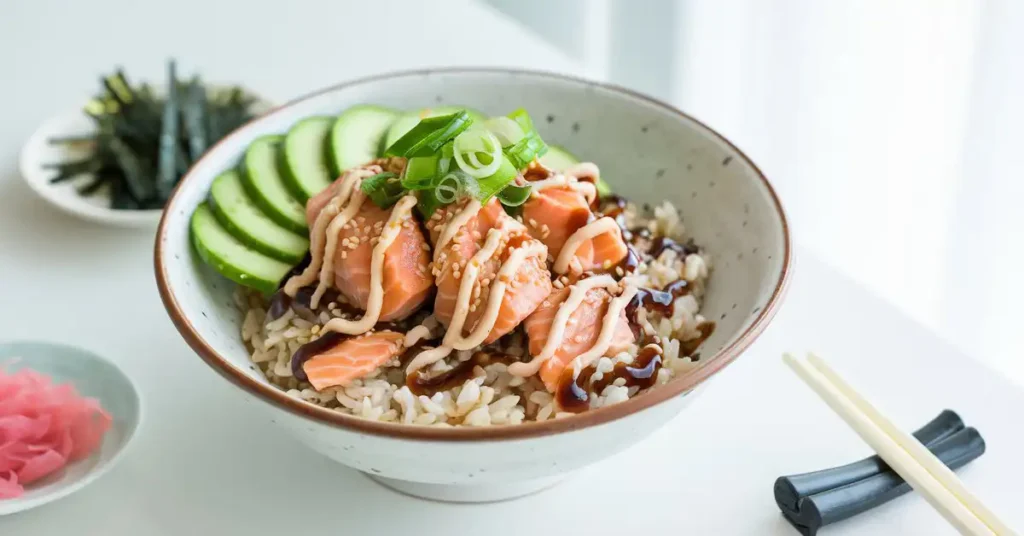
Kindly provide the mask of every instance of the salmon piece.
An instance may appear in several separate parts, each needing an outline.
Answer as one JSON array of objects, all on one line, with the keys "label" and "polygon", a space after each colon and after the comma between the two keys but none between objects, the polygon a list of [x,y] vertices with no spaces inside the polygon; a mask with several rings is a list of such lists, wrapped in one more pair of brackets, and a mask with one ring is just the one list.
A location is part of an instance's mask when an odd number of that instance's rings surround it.
[{"label": "salmon piece", "polygon": [[[488,231],[502,222],[511,219],[504,210],[496,199],[492,199],[476,213],[455,237],[464,245],[475,244],[478,248],[482,245]],[[437,210],[426,222],[426,227],[429,233],[429,238],[432,245],[436,245],[444,225],[462,211],[468,203],[468,200],[447,205]],[[471,255],[477,251],[465,249],[459,251]]]},{"label": "salmon piece", "polygon": [[349,338],[335,346],[311,358],[302,365],[310,383],[318,392],[329,387],[343,385],[368,374],[402,354],[404,335],[390,330],[383,330]]},{"label": "salmon piece", "polygon": [[[507,215],[496,200],[493,200],[465,225],[439,253],[434,267],[437,289],[433,314],[445,327],[451,324],[466,264],[483,246],[490,230],[500,227],[504,234],[494,255],[482,264],[473,291],[470,310],[463,327],[465,334],[474,330],[486,310],[491,286],[501,267],[516,248],[540,245],[528,235],[521,224]],[[541,247],[538,252],[527,257],[513,274],[503,296],[495,323],[484,342],[488,344],[510,332],[535,310],[552,289],[546,258],[546,249]],[[458,213],[463,205],[453,208],[439,211],[440,217],[432,218],[433,224],[427,223],[435,243],[442,227],[439,222],[448,220],[447,212]]]},{"label": "salmon piece", "polygon": [[[599,338],[603,321],[612,295],[604,288],[589,289],[580,306],[570,315],[561,344],[554,353],[540,368],[539,375],[549,392],[555,392],[562,372],[577,357],[592,348]],[[554,291],[526,320],[524,324],[529,341],[529,352],[534,356],[539,354],[547,342],[555,316],[560,306],[569,296],[570,287]],[[635,340],[623,310],[616,324],[611,343],[605,355],[615,355],[627,349]]]},{"label": "salmon piece", "polygon": [[[428,300],[433,288],[433,278],[429,271],[430,253],[425,237],[416,220],[411,216],[403,221],[401,230],[395,240],[385,253],[382,282],[384,290],[380,321],[402,320],[419,309]],[[367,198],[353,220],[340,230],[333,264],[335,276],[334,283],[339,292],[364,311],[367,307],[370,291],[372,253],[375,245],[372,239],[379,237],[391,214],[391,209],[381,209]],[[319,212],[335,194],[325,190],[307,202],[307,220],[311,228]]]},{"label": "salmon piece", "polygon": [[522,206],[522,216],[531,235],[540,240],[546,245],[552,257],[556,258],[567,240],[575,231],[587,224],[592,215],[586,201],[580,193],[568,187],[554,187],[535,192]]},{"label": "salmon piece", "polygon": [[[531,235],[540,240],[547,246],[551,257],[557,258],[567,240],[576,231],[590,222],[592,215],[589,205],[581,194],[569,187],[554,187],[538,191],[523,205],[522,214]],[[605,233],[583,243],[577,248],[576,255],[580,262],[581,271],[607,270],[616,265],[628,254],[628,248],[620,233]]]}]

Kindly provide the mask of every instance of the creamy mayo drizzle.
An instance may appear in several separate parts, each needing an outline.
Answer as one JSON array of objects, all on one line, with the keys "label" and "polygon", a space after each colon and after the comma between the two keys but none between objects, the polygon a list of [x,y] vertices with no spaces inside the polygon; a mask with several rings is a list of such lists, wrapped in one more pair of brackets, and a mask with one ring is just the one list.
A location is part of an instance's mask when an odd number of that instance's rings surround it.
[{"label": "creamy mayo drizzle", "polygon": [[[477,280],[481,266],[495,254],[502,240],[504,227],[500,225],[489,231],[485,244],[471,259],[466,265],[462,274],[452,318],[442,342],[441,346],[420,353],[407,365],[407,374],[426,366],[430,365],[448,356],[462,338],[462,329],[469,312],[471,294]],[[454,219],[449,225],[455,222]]]},{"label": "creamy mayo drizzle", "polygon": [[344,226],[352,220],[360,210],[365,199],[365,195],[360,189],[355,189],[349,197],[349,201],[342,212],[332,219],[325,232],[326,242],[323,251],[318,285],[313,294],[310,301],[311,308],[317,308],[322,295],[330,286],[333,280],[334,260],[339,235]]},{"label": "creamy mayo drizzle", "polygon": [[404,340],[404,347],[409,348],[411,347],[420,341],[430,337],[431,331],[426,325],[417,325],[406,333]]},{"label": "creamy mayo drizzle", "polygon": [[441,232],[435,245],[433,257],[434,261],[438,260],[439,254],[455,236],[459,230],[469,222],[472,218],[478,214],[482,207],[481,203],[475,199],[471,199],[464,208],[458,213],[443,227]]},{"label": "creamy mayo drizzle", "polygon": [[590,177],[596,182],[599,178],[600,174],[598,166],[591,162],[582,162],[569,167],[563,171],[563,174],[577,179],[581,179],[585,177]]},{"label": "creamy mayo drizzle", "polygon": [[495,280],[492,284],[488,299],[487,308],[472,333],[456,343],[458,349],[469,349],[482,344],[494,327],[506,289],[511,283],[521,264],[533,255],[542,258],[546,255],[546,247],[540,242],[533,240],[527,244],[514,250],[499,271]]},{"label": "creamy mayo drizzle", "polygon": [[561,187],[568,187],[581,194],[588,205],[594,202],[597,196],[596,186],[592,183],[579,181],[574,177],[564,174],[555,174],[548,178],[541,180],[527,183],[532,187],[531,196],[540,191],[550,188]]},{"label": "creamy mayo drizzle", "polygon": [[[334,221],[341,211],[341,207],[348,203],[354,190],[361,194],[355,187],[363,179],[381,172],[382,167],[374,165],[363,168],[353,169],[345,172],[336,188],[337,193],[318,214],[311,233],[311,262],[303,272],[289,279],[284,286],[285,293],[290,297],[294,297],[299,289],[313,283],[322,272],[321,265],[325,257],[323,251],[325,242],[331,241],[327,229]],[[319,298],[326,289],[320,290],[321,286],[330,284],[330,279],[320,278],[320,282],[316,291],[317,300],[310,305],[317,307]],[[361,199],[356,209],[361,205]]]},{"label": "creamy mayo drizzle", "polygon": [[332,319],[324,325],[323,330],[337,332],[354,335],[364,333],[372,329],[379,319],[383,303],[383,265],[387,251],[397,238],[402,229],[404,221],[411,217],[411,211],[418,201],[414,195],[406,195],[399,200],[394,207],[372,251],[370,290],[366,311],[360,320],[356,321],[339,318]]},{"label": "creamy mayo drizzle", "polygon": [[571,315],[583,302],[589,290],[596,288],[606,288],[610,290],[617,288],[618,284],[611,275],[605,274],[584,279],[571,287],[569,295],[560,305],[552,322],[545,345],[541,351],[529,362],[520,362],[509,365],[508,372],[515,376],[527,377],[537,373],[545,361],[549,359],[563,342],[566,328]]},{"label": "creamy mayo drizzle", "polygon": [[[499,269],[489,291],[486,308],[469,336],[463,336],[463,327],[468,316],[472,294],[478,278],[480,268],[496,254],[509,228],[517,229],[523,226],[510,218],[505,218],[498,226],[489,231],[485,244],[467,264],[463,272],[454,312],[441,346],[420,353],[407,365],[406,374],[411,373],[445,358],[454,350],[467,350],[479,346],[494,328],[506,290],[523,262],[531,256],[544,256],[547,249],[539,241],[531,240],[513,251]],[[454,218],[448,225],[457,223]]]},{"label": "creamy mayo drizzle", "polygon": [[607,310],[603,320],[601,331],[598,340],[592,348],[574,359],[574,367],[577,363],[580,371],[599,358],[605,355],[609,348],[616,329],[616,325],[622,312],[639,290],[634,286],[627,286],[621,294],[609,302]]},{"label": "creamy mayo drizzle", "polygon": [[619,232],[619,228],[615,220],[610,217],[602,217],[578,229],[567,239],[560,252],[553,266],[554,273],[564,273],[568,270],[570,262],[575,256],[577,250],[586,240],[590,240],[602,234],[610,232]]}]

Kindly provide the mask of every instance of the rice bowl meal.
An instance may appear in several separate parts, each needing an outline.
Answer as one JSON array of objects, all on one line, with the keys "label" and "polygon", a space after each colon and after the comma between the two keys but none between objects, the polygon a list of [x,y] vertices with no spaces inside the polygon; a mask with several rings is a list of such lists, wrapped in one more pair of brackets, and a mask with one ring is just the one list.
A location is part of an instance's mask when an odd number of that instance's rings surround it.
[{"label": "rice bowl meal", "polygon": [[401,113],[380,106],[358,105],[333,118],[314,117],[298,122],[286,136],[265,136],[249,145],[240,172],[228,171],[214,179],[207,202],[192,214],[191,238],[202,260],[239,285],[234,299],[244,318],[239,335],[251,353],[251,360],[268,381],[294,397],[337,412],[371,420],[413,425],[481,427],[557,419],[624,401],[683,376],[699,362],[698,346],[712,334],[715,324],[700,314],[712,260],[687,235],[678,210],[670,203],[638,206],[608,189],[595,163],[581,162],[562,148],[547,145],[525,109],[494,118],[459,107]]}]

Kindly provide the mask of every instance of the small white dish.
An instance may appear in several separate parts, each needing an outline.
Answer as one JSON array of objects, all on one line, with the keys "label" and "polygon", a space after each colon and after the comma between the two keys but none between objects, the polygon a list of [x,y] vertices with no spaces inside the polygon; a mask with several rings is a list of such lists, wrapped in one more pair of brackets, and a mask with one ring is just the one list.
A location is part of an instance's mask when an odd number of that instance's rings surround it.
[{"label": "small white dish", "polygon": [[[50,144],[49,140],[62,137],[88,135],[97,131],[94,122],[79,108],[52,117],[43,122],[29,138],[22,148],[19,159],[20,173],[29,186],[42,198],[68,214],[106,225],[128,228],[155,229],[161,218],[162,209],[133,210],[118,210],[110,208],[110,189],[104,188],[89,197],[78,193],[77,188],[89,182],[91,176],[87,174],[54,184],[49,181],[58,174],[56,170],[44,166],[51,164],[83,158],[89,154],[83,147],[74,148],[66,144]],[[274,106],[268,101],[259,99],[250,106],[250,111],[255,117],[269,110]],[[230,86],[225,84],[214,84],[207,87],[214,89]]]},{"label": "small white dish", "polygon": [[53,169],[47,169],[45,165],[84,157],[88,153],[60,144],[50,144],[49,139],[60,137],[86,135],[95,132],[95,124],[80,110],[74,110],[48,119],[32,134],[21,150],[19,166],[22,177],[37,194],[64,212],[99,223],[122,227],[145,228],[155,228],[162,213],[162,209],[138,210],[116,210],[109,207],[110,199],[108,191],[101,191],[91,196],[81,196],[76,188],[89,181],[89,176],[85,175],[55,184],[48,182],[58,173]]},{"label": "small white dish", "polygon": [[99,449],[86,459],[70,464],[61,471],[29,485],[20,498],[0,500],[0,516],[27,510],[59,499],[83,488],[107,472],[117,462],[136,433],[141,419],[141,406],[138,393],[130,379],[113,363],[95,354],[79,348],[57,344],[25,341],[0,343],[0,361],[10,371],[29,368],[52,377],[55,383],[72,383],[81,395],[96,398],[113,419],[111,427],[107,432]]}]

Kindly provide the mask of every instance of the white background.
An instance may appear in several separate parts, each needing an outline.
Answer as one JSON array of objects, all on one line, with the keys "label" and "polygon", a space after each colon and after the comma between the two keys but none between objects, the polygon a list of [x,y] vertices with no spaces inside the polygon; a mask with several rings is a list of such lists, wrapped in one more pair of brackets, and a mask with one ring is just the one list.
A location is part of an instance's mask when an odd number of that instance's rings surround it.
[{"label": "white background", "polygon": [[[545,32],[566,54],[485,7],[467,2],[354,2],[222,3],[194,0],[146,5],[125,0],[8,2],[0,15],[0,101],[6,104],[0,131],[0,337],[59,340],[97,351],[119,363],[140,385],[147,419],[123,463],[87,490],[45,508],[0,519],[0,534],[23,536],[62,534],[157,536],[188,534],[284,534],[307,529],[329,534],[457,533],[473,526],[495,534],[570,533],[593,523],[612,532],[655,534],[792,534],[771,503],[770,484],[776,476],[845,462],[867,454],[867,448],[777,362],[780,351],[817,348],[902,427],[911,429],[950,406],[986,435],[990,451],[961,473],[967,485],[1013,525],[1020,526],[1024,396],[1005,382],[816,259],[815,252],[966,345],[974,355],[994,356],[981,346],[1012,344],[1013,314],[992,316],[1020,286],[1004,253],[1013,251],[1008,228],[1022,217],[1015,208],[1013,174],[1002,173],[1017,155],[1012,129],[1019,107],[1011,77],[1016,14],[997,14],[956,2],[868,2],[864,12],[847,3],[779,2],[772,10],[756,2],[668,2],[668,15],[624,11],[618,2],[596,2],[582,18],[572,18],[572,1]],[[439,505],[398,496],[304,449],[243,408],[236,391],[193,356],[165,316],[152,278],[152,234],[102,228],[59,214],[34,196],[16,175],[16,151],[37,123],[96,89],[96,76],[119,62],[140,77],[161,79],[164,57],[181,57],[181,69],[246,84],[276,101],[331,83],[388,69],[445,64],[517,65],[635,80],[635,85],[682,103],[747,148],[781,186],[801,240],[793,288],[779,319],[753,349],[716,379],[685,413],[650,439],[552,490],[520,501],[481,506]],[[951,529],[919,497],[909,496],[830,530],[831,534],[949,534]],[[622,20],[654,25],[655,31],[586,33]],[[980,44],[999,52],[981,64],[972,58]],[[612,61],[624,45],[636,62]],[[434,32],[451,27],[452,17],[461,17],[458,32]],[[671,35],[668,46],[656,47],[662,33]],[[970,183],[957,169],[971,165]],[[117,31],[96,31],[115,20]],[[879,11],[897,16],[880,24]]]},{"label": "white background", "polygon": [[569,0],[553,11],[540,8],[541,0],[490,0],[584,63],[593,72],[666,98],[713,125],[747,151],[780,187],[799,240],[837,268],[881,294],[963,350],[1024,384],[1024,342],[1017,336],[1024,285],[1018,269],[1024,259],[1017,244],[1024,227],[1021,174],[1024,79],[1024,3],[1014,0],[963,1],[959,0],[650,0],[641,2]]}]

